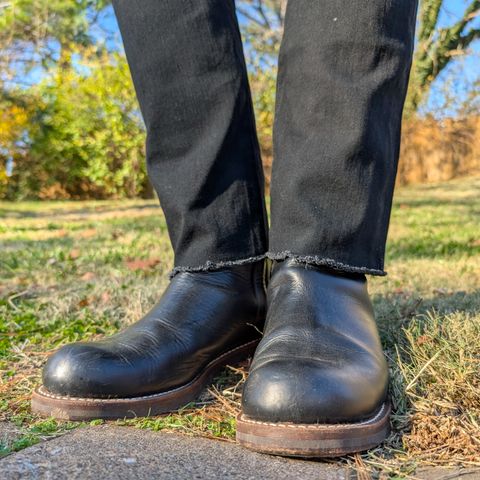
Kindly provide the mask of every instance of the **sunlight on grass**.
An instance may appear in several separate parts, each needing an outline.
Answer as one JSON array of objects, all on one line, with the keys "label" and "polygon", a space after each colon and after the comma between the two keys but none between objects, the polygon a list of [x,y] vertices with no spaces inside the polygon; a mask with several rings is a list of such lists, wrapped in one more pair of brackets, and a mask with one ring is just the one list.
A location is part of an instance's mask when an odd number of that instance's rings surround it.
[{"label": "sunlight on grass", "polygon": [[[388,277],[371,279],[370,288],[391,373],[391,393],[394,410],[392,435],[384,445],[365,454],[342,460],[360,470],[381,471],[390,476],[405,476],[422,464],[451,464],[478,465],[480,410],[480,177],[441,184],[405,188],[398,191],[395,199],[387,253]],[[49,353],[64,343],[109,334],[139,318],[159,297],[168,280],[172,257],[164,218],[155,202],[137,200],[117,202],[44,202],[0,203],[0,279],[0,419],[12,422],[21,429],[20,438],[0,445],[0,456],[85,424],[57,422],[38,418],[29,411],[29,396],[33,387],[39,383],[40,369]],[[235,416],[239,409],[241,387],[249,367],[245,365],[225,371],[197,403],[171,415],[117,422],[132,427],[200,435],[230,441],[234,438]]]}]

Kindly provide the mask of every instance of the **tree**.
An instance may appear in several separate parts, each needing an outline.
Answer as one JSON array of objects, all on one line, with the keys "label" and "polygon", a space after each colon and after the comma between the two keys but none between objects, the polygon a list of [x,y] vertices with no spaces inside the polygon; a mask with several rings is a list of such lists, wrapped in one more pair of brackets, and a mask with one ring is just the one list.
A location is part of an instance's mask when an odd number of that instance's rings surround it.
[{"label": "tree", "polygon": [[237,2],[237,11],[241,19],[243,19],[242,26],[243,33],[246,41],[250,47],[247,52],[247,56],[260,56],[267,61],[278,54],[280,46],[283,30],[287,0],[242,0]]},{"label": "tree", "polygon": [[18,197],[57,198],[112,198],[141,196],[147,189],[147,182],[144,155],[144,130],[134,94],[126,61],[120,54],[104,52],[100,54],[92,47],[78,48],[73,52],[78,59],[74,68],[65,69],[60,66],[48,77],[30,90],[37,100],[36,108],[24,130],[28,147],[25,155],[15,161],[14,168]]},{"label": "tree", "polygon": [[5,0],[0,3],[0,79],[11,83],[23,85],[25,81],[25,77],[32,67],[47,69],[61,61],[65,51],[69,50],[76,45],[88,46],[97,42],[92,34],[92,27],[96,22],[99,14],[109,2],[105,0],[50,0],[46,1],[32,0]]},{"label": "tree", "polygon": [[444,0],[422,0],[420,5],[417,32],[417,46],[415,51],[409,91],[405,109],[407,114],[413,114],[428,95],[431,85],[450,62],[460,55],[464,55],[473,41],[480,38],[480,28],[473,25],[475,20],[480,14],[480,0],[472,0],[465,9],[462,16],[451,25],[442,28],[438,26],[441,9],[445,2]]},{"label": "tree", "polygon": [[31,103],[29,98],[24,97],[21,103],[14,101],[10,97],[6,97],[0,100],[0,198],[6,198],[12,194],[10,187],[12,183],[8,173],[12,166],[12,162],[19,160],[25,154],[25,143],[22,137],[28,125],[29,120]]},{"label": "tree", "polygon": [[[125,59],[118,53],[106,48],[105,35],[98,35],[94,28],[108,0],[11,0],[0,3],[0,108],[3,113],[0,120],[4,133],[0,137],[0,162],[4,164],[0,171],[0,196],[16,197],[69,198],[95,197],[99,198],[143,195],[149,190],[144,161],[144,131]],[[22,105],[31,105],[28,110]],[[13,170],[9,177],[7,170]]]}]

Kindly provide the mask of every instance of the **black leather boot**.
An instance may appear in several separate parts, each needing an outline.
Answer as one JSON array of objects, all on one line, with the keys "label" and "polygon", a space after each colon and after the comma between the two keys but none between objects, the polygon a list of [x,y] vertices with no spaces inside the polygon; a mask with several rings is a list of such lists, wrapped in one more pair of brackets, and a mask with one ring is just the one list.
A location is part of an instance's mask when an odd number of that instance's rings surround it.
[{"label": "black leather boot", "polygon": [[117,418],[151,415],[178,409],[194,400],[216,373],[226,365],[243,359],[253,354],[263,328],[265,310],[264,261],[251,264],[231,267],[216,271],[188,273],[178,273],[171,281],[159,302],[145,317],[122,332],[100,341],[75,343],[63,347],[49,358],[43,370],[43,385],[33,394],[32,407],[35,412],[64,419]]},{"label": "black leather boot", "polygon": [[237,420],[237,440],[242,444],[258,451],[289,456],[334,456],[365,450],[379,444],[389,432],[389,409],[386,399],[388,383],[388,370],[378,335],[365,277],[337,274],[321,268],[288,260],[275,265],[267,292],[268,310],[264,336],[256,351],[244,389],[241,414]]}]

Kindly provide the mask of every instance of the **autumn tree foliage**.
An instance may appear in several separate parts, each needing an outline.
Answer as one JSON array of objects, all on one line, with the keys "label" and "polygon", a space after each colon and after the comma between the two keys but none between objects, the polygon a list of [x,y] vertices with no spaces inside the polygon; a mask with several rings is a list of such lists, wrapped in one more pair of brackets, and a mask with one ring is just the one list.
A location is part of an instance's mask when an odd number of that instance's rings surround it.
[{"label": "autumn tree foliage", "polygon": [[146,176],[144,157],[144,131],[125,58],[116,50],[106,47],[106,33],[99,31],[98,21],[108,2],[101,0],[51,0],[47,2],[32,0],[12,0],[1,3],[0,20],[1,69],[0,80],[0,146],[0,156],[3,166],[0,176],[0,195],[10,198],[86,198],[132,197],[151,193]]}]

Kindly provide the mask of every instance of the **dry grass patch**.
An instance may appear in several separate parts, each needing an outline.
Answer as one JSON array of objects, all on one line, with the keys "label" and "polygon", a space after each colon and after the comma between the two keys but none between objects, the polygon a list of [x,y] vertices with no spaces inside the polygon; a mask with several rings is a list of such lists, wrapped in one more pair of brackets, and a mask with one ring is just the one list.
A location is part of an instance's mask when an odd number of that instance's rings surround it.
[{"label": "dry grass patch", "polygon": [[480,465],[480,317],[476,315],[453,314],[442,317],[429,312],[420,322],[416,322],[405,330],[407,344],[399,354],[398,367],[401,371],[406,384],[405,391],[410,403],[411,417],[411,430],[404,437],[405,446],[410,455],[430,463],[451,464],[452,461]]}]

